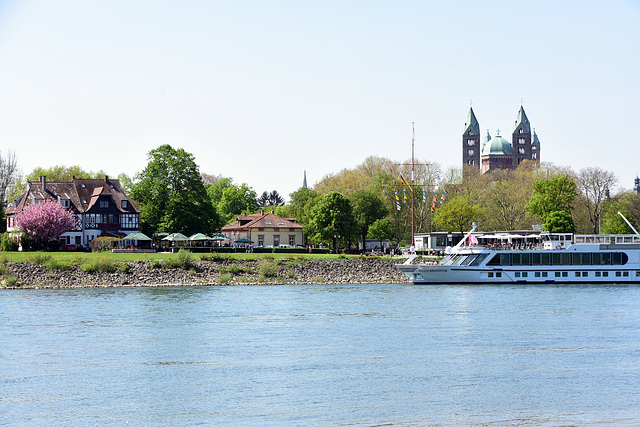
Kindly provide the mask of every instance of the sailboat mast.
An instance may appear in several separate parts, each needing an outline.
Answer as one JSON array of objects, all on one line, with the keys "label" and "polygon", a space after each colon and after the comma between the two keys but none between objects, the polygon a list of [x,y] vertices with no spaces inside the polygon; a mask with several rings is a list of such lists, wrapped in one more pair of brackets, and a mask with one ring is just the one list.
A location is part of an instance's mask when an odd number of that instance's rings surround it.
[{"label": "sailboat mast", "polygon": [[415,248],[415,219],[414,215],[415,199],[414,195],[415,177],[415,160],[414,156],[415,152],[415,131],[414,122],[412,122],[412,148],[411,171],[411,223],[411,227],[412,237],[411,241],[412,243],[412,247]]}]

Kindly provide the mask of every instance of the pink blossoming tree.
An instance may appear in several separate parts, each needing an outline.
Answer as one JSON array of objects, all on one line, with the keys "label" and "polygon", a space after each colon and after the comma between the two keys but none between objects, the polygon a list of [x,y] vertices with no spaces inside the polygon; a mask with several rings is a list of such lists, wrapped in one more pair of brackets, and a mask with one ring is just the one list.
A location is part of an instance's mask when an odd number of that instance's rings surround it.
[{"label": "pink blossoming tree", "polygon": [[71,211],[62,207],[59,203],[52,201],[46,200],[43,202],[32,205],[15,216],[15,224],[18,229],[31,237],[37,243],[45,245],[51,240],[58,240],[62,234],[73,229],[75,225],[74,219]]}]

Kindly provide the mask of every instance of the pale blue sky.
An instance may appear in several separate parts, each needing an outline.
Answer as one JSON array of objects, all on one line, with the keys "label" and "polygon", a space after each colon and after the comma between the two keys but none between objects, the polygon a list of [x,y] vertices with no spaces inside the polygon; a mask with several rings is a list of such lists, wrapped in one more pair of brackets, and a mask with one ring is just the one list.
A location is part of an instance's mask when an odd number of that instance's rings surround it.
[{"label": "pale blue sky", "polygon": [[640,116],[637,103],[640,93],[640,0],[580,1],[196,1],[89,0],[23,1],[0,0],[0,150],[14,149],[24,174],[36,167],[78,164],[89,171],[103,169],[113,176],[123,172],[132,175],[145,168],[147,152],[165,142],[193,153],[202,172],[227,176],[250,185],[258,192],[276,190],[286,196],[301,185],[305,168],[310,184],[343,168],[353,168],[371,154],[400,161],[411,157],[411,122],[415,122],[417,157],[449,168],[461,165],[461,133],[471,99],[483,134],[499,128],[508,140],[521,102],[541,141],[541,160],[574,167],[597,166],[617,173],[621,188],[631,188],[640,164]]}]

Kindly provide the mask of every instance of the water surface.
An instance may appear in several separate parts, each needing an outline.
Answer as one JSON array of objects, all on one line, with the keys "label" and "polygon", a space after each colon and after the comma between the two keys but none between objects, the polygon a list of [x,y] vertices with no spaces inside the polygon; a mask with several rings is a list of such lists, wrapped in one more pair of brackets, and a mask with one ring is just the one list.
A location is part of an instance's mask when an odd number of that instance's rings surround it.
[{"label": "water surface", "polygon": [[640,425],[640,286],[489,286],[325,285],[316,285],[0,291],[0,425],[15,425],[311,425]]}]

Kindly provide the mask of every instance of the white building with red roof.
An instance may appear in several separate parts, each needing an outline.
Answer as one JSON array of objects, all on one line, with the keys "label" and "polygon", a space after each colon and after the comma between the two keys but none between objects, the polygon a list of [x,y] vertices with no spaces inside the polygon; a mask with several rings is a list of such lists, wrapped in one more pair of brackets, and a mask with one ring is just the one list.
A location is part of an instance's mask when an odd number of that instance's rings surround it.
[{"label": "white building with red roof", "polygon": [[296,222],[296,218],[288,218],[276,216],[273,212],[269,213],[260,212],[262,213],[243,216],[238,216],[234,222],[223,227],[221,231],[233,241],[244,239],[252,240],[257,247],[271,246],[276,247],[284,245],[293,246],[304,244],[304,227]]}]

